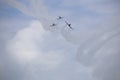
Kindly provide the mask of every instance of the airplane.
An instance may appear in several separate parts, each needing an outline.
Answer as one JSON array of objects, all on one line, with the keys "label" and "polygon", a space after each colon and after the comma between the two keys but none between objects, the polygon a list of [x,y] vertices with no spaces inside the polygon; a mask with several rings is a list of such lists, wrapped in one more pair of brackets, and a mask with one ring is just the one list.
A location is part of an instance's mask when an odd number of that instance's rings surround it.
[{"label": "airplane", "polygon": [[70,25],[66,20],[65,22],[70,29],[74,29],[71,27],[71,23]]},{"label": "airplane", "polygon": [[59,20],[64,18],[60,16],[56,19]]},{"label": "airplane", "polygon": [[50,25],[52,27],[58,25],[54,23]]}]

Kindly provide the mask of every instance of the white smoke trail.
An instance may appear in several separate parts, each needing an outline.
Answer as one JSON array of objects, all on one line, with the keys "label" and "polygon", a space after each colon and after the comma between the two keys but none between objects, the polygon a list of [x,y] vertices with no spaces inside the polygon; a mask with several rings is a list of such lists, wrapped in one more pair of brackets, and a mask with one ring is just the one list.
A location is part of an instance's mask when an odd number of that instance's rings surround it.
[{"label": "white smoke trail", "polygon": [[118,27],[116,28],[115,28],[104,33],[101,33],[103,34],[96,37],[93,36],[92,38],[85,42],[81,45],[80,46],[78,50],[77,57],[78,60],[85,65],[92,65],[92,61],[93,62],[96,60],[94,58],[97,52],[97,50],[98,52],[100,48],[104,46],[107,42],[118,35],[120,35],[120,28]]},{"label": "white smoke trail", "polygon": [[6,0],[2,1],[13,7],[14,8],[18,9],[20,11],[24,14],[28,16],[30,16],[34,17],[34,16],[28,9],[25,5],[16,0]]},{"label": "white smoke trail", "polygon": [[51,15],[50,14],[47,9],[43,4],[42,0],[29,0],[29,1],[28,5],[25,4],[17,0],[5,0],[1,2],[6,3],[10,6],[17,9],[18,10],[22,13],[27,16],[29,16],[35,19],[40,20],[40,21],[45,29],[47,30],[51,30],[50,29],[49,25],[52,24],[53,20],[55,17]]}]

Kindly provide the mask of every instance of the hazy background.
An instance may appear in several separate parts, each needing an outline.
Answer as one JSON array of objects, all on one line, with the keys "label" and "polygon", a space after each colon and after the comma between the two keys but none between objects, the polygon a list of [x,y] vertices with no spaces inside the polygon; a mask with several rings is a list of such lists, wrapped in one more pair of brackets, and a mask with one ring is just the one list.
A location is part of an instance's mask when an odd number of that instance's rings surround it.
[{"label": "hazy background", "polygon": [[[0,0],[0,80],[120,80],[120,64],[119,60],[120,55],[120,51],[119,47],[120,43],[120,5],[119,7],[120,1],[118,0],[49,0],[51,1],[45,0]],[[71,23],[74,30],[69,29],[62,20],[56,21],[56,17],[60,15],[66,18],[64,19]],[[53,22],[59,22],[59,25],[54,27],[49,27]]]}]

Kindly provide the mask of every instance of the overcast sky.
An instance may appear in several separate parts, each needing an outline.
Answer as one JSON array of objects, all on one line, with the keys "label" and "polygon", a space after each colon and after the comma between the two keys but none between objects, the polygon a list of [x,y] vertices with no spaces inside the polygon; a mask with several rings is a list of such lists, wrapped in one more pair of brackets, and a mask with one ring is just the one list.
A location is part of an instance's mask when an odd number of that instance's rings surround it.
[{"label": "overcast sky", "polygon": [[[48,0],[0,0],[0,80],[120,80],[120,51],[119,47],[120,43],[120,1],[118,0]],[[70,22],[73,29],[72,30],[66,25],[64,21]],[[59,16],[64,16],[63,20],[55,20]],[[49,27],[53,23],[58,23],[58,25],[54,27]]]}]

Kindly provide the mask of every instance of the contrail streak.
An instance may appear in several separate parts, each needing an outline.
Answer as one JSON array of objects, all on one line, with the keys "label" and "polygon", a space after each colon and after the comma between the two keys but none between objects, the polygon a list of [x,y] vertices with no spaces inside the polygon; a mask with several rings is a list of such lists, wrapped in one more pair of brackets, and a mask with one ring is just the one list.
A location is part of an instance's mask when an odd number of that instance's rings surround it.
[{"label": "contrail streak", "polygon": [[81,62],[86,65],[90,65],[91,63],[92,61],[93,63],[94,57],[94,56],[98,50],[104,46],[105,44],[106,43],[113,38],[119,35],[120,35],[120,28],[118,27],[114,28],[114,29],[104,33],[104,34],[101,35],[97,37],[93,37],[81,45],[80,46],[78,50],[77,56],[77,60]]}]

